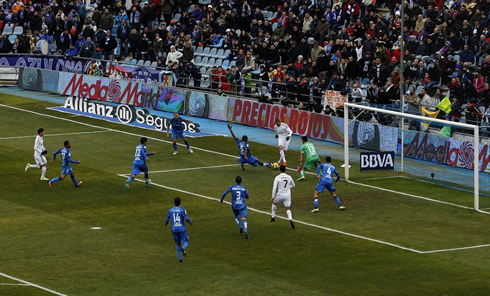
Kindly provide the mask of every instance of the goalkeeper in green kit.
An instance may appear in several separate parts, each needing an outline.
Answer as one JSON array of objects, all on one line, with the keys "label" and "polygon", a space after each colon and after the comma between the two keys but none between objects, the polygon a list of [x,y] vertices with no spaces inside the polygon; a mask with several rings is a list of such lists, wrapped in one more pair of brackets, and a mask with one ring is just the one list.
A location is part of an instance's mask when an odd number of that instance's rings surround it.
[{"label": "goalkeeper in green kit", "polygon": [[300,158],[300,164],[297,170],[301,172],[301,177],[296,180],[298,181],[305,180],[305,170],[315,168],[321,163],[314,144],[308,142],[308,138],[306,136],[302,136],[302,142],[303,144],[300,149],[301,153]]}]

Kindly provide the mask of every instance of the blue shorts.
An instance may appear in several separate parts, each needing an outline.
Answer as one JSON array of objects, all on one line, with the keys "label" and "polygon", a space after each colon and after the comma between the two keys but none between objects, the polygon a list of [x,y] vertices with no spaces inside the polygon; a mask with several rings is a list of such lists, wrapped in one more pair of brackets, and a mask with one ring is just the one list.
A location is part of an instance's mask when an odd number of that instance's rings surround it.
[{"label": "blue shorts", "polygon": [[61,175],[65,175],[66,176],[72,173],[73,173],[73,171],[71,167],[69,166],[63,166],[62,169]]},{"label": "blue shorts", "polygon": [[144,174],[148,173],[148,168],[146,164],[141,164],[137,165],[133,164],[132,169],[132,175],[137,175],[143,172]]},{"label": "blue shorts", "polygon": [[183,244],[185,242],[189,243],[189,239],[186,231],[183,232],[173,233],[173,237],[175,241],[176,245],[180,245],[181,243]]},{"label": "blue shorts", "polygon": [[245,218],[247,217],[247,213],[248,213],[247,207],[242,208],[244,209],[232,209],[235,216],[239,216]]},{"label": "blue shorts", "polygon": [[324,189],[326,188],[330,193],[335,192],[336,189],[334,187],[332,183],[328,183],[326,182],[320,181],[317,186],[316,189],[317,192],[322,193],[323,193]]},{"label": "blue shorts", "polygon": [[247,163],[253,166],[258,166],[259,164],[259,160],[256,158],[252,156],[251,156],[247,159],[241,157],[237,160],[242,164],[247,164]]},{"label": "blue shorts", "polygon": [[183,131],[178,133],[173,131],[172,132],[172,139],[175,140],[179,138],[177,137],[183,138],[181,139],[186,139],[186,136]]}]

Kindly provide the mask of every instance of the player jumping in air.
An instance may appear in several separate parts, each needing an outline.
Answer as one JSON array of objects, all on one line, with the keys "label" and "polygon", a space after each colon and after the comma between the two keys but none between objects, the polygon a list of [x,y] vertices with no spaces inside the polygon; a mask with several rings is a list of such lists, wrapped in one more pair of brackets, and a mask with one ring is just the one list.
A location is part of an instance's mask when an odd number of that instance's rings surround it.
[{"label": "player jumping in air", "polygon": [[301,177],[297,179],[297,181],[301,181],[305,179],[305,171],[308,169],[312,169],[313,167],[317,168],[320,163],[321,163],[319,157],[319,156],[316,151],[315,145],[309,142],[307,137],[303,135],[302,140],[303,144],[300,149],[301,152],[300,157],[300,163],[298,169],[301,173]]},{"label": "player jumping in air", "polygon": [[287,216],[292,228],[295,229],[295,226],[293,221],[292,214],[290,209],[291,203],[291,188],[295,188],[295,184],[291,176],[285,173],[286,169],[286,166],[282,165],[280,167],[280,174],[275,177],[273,185],[271,203],[272,201],[272,206],[271,211],[272,217],[268,222],[275,222],[276,211],[277,207],[277,203],[282,202],[286,210]]},{"label": "player jumping in air", "polygon": [[47,154],[47,150],[45,148],[43,144],[44,129],[39,127],[38,132],[38,136],[36,136],[34,147],[34,154],[35,164],[34,165],[29,163],[26,164],[25,171],[26,171],[30,168],[42,169],[41,170],[41,176],[40,180],[43,181],[48,181],[49,179],[45,177],[45,175],[47,168],[47,161],[45,155]]},{"label": "player jumping in air", "polygon": [[193,150],[190,148],[189,143],[185,134],[184,131],[183,119],[179,117],[179,113],[175,111],[174,116],[170,121],[170,125],[168,125],[167,128],[167,138],[169,135],[170,126],[171,124],[172,128],[172,135],[174,152],[173,155],[175,155],[178,153],[177,148],[177,144],[176,144],[178,137],[182,138],[186,145],[189,152],[193,154]]},{"label": "player jumping in air", "polygon": [[280,119],[278,118],[275,122],[275,137],[278,138],[278,142],[280,157],[279,161],[277,162],[279,166],[282,159],[284,165],[286,166],[287,164],[285,155],[288,149],[289,143],[290,143],[290,139],[292,135],[292,131],[286,123],[282,123]]},{"label": "player jumping in air", "polygon": [[140,144],[136,148],[135,155],[132,167],[132,174],[126,182],[125,187],[127,189],[129,189],[129,183],[134,180],[135,176],[143,172],[145,176],[145,185],[147,186],[151,183],[151,179],[149,179],[148,168],[146,162],[150,160],[148,157],[155,154],[155,152],[149,153],[146,152],[147,150],[146,146],[148,141],[146,137],[142,137],[140,140]]},{"label": "player jumping in air", "polygon": [[319,211],[318,207],[319,201],[319,194],[324,192],[325,187],[329,191],[337,204],[340,210],[345,210],[345,207],[341,205],[339,198],[336,194],[336,190],[333,185],[333,175],[336,174],[337,178],[334,183],[338,183],[341,177],[337,169],[331,163],[331,157],[327,155],[326,159],[326,163],[321,164],[317,168],[317,175],[319,182],[314,193],[314,209],[310,212],[315,213]]},{"label": "player jumping in air", "polygon": [[188,222],[191,226],[192,223],[186,212],[184,208],[180,207],[181,201],[180,197],[176,197],[174,200],[175,207],[171,208],[168,212],[167,217],[165,221],[166,226],[170,220],[171,224],[171,231],[173,235],[176,244],[176,248],[180,262],[183,262],[182,254],[184,256],[188,255],[185,251],[189,244],[189,238],[187,234],[185,225],[184,220]]},{"label": "player jumping in air", "polygon": [[239,157],[238,162],[240,162],[242,170],[245,170],[244,164],[249,164],[253,166],[258,166],[256,165],[265,166],[269,168],[271,167],[271,163],[265,163],[257,159],[256,157],[252,156],[250,150],[248,142],[248,138],[246,135],[242,136],[242,140],[239,140],[235,135],[230,124],[228,124],[228,127],[234,140],[235,140],[238,146],[239,153],[240,159]]},{"label": "player jumping in air", "polygon": [[71,158],[71,154],[70,150],[71,146],[71,142],[67,140],[68,141],[64,141],[64,148],[60,149],[53,154],[52,162],[56,161],[56,155],[61,153],[62,163],[62,169],[61,176],[48,181],[48,186],[51,187],[52,183],[64,180],[67,175],[70,175],[75,187],[79,187],[82,183],[82,181],[77,181],[72,169],[70,165],[71,163],[80,164],[82,161],[73,161]]},{"label": "player jumping in air", "polygon": [[241,176],[236,176],[236,184],[229,187],[223,194],[219,203],[222,204],[224,199],[227,194],[231,192],[232,196],[232,208],[235,218],[235,220],[240,229],[240,233],[245,233],[245,239],[249,238],[248,232],[247,213],[247,207],[245,203],[245,199],[249,199],[248,192],[245,187],[241,185],[242,180]]}]

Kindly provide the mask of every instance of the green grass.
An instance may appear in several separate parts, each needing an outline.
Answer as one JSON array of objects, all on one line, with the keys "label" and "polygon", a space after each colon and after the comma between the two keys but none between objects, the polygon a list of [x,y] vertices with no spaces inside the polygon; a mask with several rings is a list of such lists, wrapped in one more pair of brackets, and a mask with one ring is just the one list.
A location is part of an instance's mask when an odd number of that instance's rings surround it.
[{"label": "green grass", "polygon": [[[298,223],[294,232],[285,220],[280,219],[274,224],[268,223],[269,216],[249,209],[249,241],[240,236],[229,205],[197,196],[197,194],[217,199],[240,173],[250,194],[249,207],[269,213],[272,181],[278,172],[261,167],[242,169],[238,166],[150,174],[154,183],[190,192],[183,193],[153,185],[146,188],[142,182],[133,182],[129,190],[124,190],[124,178],[117,174],[130,173],[133,152],[141,135],[167,140],[164,134],[62,113],[46,109],[54,104],[12,96],[0,96],[0,103],[59,117],[136,134],[130,135],[111,131],[78,135],[74,133],[100,130],[96,128],[0,107],[0,138],[33,135],[29,138],[0,140],[1,183],[0,208],[0,272],[70,295],[230,295],[234,294],[257,295],[485,295],[490,292],[490,247],[436,253],[422,254]],[[316,183],[314,176],[310,175],[293,190],[292,213],[296,220],[422,251],[436,250],[490,244],[490,216],[459,208],[342,182],[338,184],[337,191],[347,211],[339,211],[330,197],[321,195],[319,214],[311,214],[313,193]],[[60,148],[65,139],[72,141],[72,158],[83,162],[72,166],[78,179],[85,181],[81,188],[75,188],[69,179],[55,184],[51,189],[39,180],[40,170],[24,171],[25,162],[33,162],[32,149],[35,132],[41,126],[46,129],[45,145],[50,153]],[[149,140],[148,150],[158,152],[149,163],[150,171],[154,171],[236,164],[236,158],[196,149],[192,155],[179,145],[179,155],[173,156],[170,142]],[[164,227],[164,219],[176,196],[180,196],[194,225],[188,227],[190,246],[184,263],[179,263],[169,227]],[[370,186],[386,185],[391,189],[443,200],[465,204],[468,194],[406,179],[369,182]],[[206,137],[191,140],[191,146],[236,156],[236,146],[230,138]],[[50,293],[31,287],[0,285],[0,295],[46,295]],[[277,147],[251,143],[255,155],[263,160],[277,159]],[[49,164],[47,175],[50,179],[60,174],[60,163]],[[288,159],[297,159],[297,152],[290,150]],[[16,283],[1,276],[0,283]],[[282,206],[278,206],[278,215],[285,216]],[[62,133],[74,134],[64,136],[49,136]],[[291,171],[294,179],[299,174]]]}]

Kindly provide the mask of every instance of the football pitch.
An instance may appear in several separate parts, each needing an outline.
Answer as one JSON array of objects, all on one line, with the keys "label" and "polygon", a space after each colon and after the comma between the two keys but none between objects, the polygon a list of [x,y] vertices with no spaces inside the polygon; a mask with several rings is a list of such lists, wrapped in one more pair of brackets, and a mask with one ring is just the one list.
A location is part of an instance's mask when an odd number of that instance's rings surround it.
[{"label": "football pitch", "polygon": [[[272,183],[279,170],[247,166],[243,172],[237,162],[237,146],[230,137],[217,136],[189,138],[194,154],[189,154],[183,145],[179,145],[179,154],[174,156],[171,141],[162,133],[49,110],[56,104],[8,95],[0,95],[0,189],[0,295],[325,295],[488,295],[490,291],[490,216],[467,208],[472,206],[472,194],[407,179],[380,179],[368,181],[369,187],[341,181],[335,188],[346,211],[339,211],[331,197],[325,193],[320,196],[320,212],[313,214],[313,193],[318,179],[310,174],[292,190],[292,212],[297,228],[292,230],[287,220],[280,218],[269,224]],[[70,139],[72,159],[81,161],[80,165],[72,164],[76,178],[84,184],[76,189],[69,178],[50,187],[40,179],[40,170],[31,169],[24,173],[25,164],[33,161],[33,144],[38,127],[46,129],[44,142],[49,158]],[[170,229],[163,222],[177,195],[195,225],[187,226],[190,242],[184,262],[179,263]],[[250,195],[248,217],[249,241],[240,234],[229,204],[218,204],[221,195],[234,181],[239,174]],[[124,184],[131,167],[135,148],[142,136],[148,137],[148,152],[157,152],[148,163],[152,184],[146,188],[141,175],[125,189]],[[277,147],[251,142],[253,155],[264,161],[279,159]],[[47,178],[60,176],[61,166],[58,160],[48,166]],[[294,168],[298,163],[299,151],[288,151],[288,162]],[[283,205],[278,205],[278,216],[286,217]],[[289,173],[295,180],[300,174],[290,169]],[[342,161],[334,160],[342,175]],[[378,190],[378,186],[388,187],[391,191]]]}]

